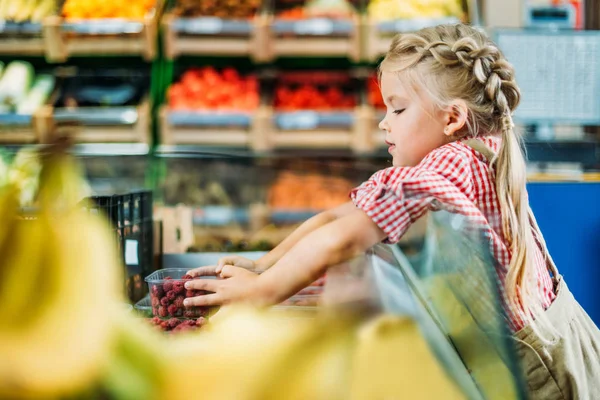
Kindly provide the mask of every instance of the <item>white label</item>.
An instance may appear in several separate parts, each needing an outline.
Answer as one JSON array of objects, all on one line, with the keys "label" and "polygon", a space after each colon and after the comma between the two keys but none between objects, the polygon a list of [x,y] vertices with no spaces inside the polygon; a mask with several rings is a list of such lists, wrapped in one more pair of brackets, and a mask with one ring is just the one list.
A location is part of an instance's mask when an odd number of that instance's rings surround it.
[{"label": "white label", "polygon": [[294,32],[300,35],[328,35],[332,33],[334,29],[334,25],[332,21],[328,19],[322,18],[316,18],[303,21],[298,21],[294,26]]},{"label": "white label", "polygon": [[192,20],[187,21],[185,25],[185,32],[193,33],[216,34],[221,32],[223,28],[223,21],[219,18],[215,18],[209,17],[207,18],[200,18]]},{"label": "white label", "polygon": [[125,240],[125,261],[126,265],[139,265],[138,252],[138,241],[136,240]]}]

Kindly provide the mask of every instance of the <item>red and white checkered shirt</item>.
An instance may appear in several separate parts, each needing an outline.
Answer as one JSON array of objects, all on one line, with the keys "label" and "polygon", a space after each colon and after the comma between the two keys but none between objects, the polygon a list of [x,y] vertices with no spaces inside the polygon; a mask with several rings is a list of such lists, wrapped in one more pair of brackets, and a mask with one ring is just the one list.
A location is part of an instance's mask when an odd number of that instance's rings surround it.
[{"label": "red and white checkered shirt", "polygon": [[[474,150],[462,141],[458,141],[443,146],[432,151],[415,167],[391,167],[377,172],[367,181],[352,191],[350,195],[356,206],[364,211],[388,236],[385,242],[396,243],[414,222],[428,211],[442,209],[467,216],[481,227],[489,239],[492,253],[498,262],[496,273],[498,278],[500,291],[506,302],[504,281],[511,258],[510,250],[502,233],[500,205],[496,195],[494,173],[490,168],[485,156]],[[547,269],[546,261],[541,249],[536,247],[534,253],[538,279],[538,287],[547,308],[555,298],[552,279]],[[516,332],[526,324],[517,313],[507,309],[509,328]],[[496,153],[499,148],[501,139],[493,137],[486,137],[481,140]]]}]

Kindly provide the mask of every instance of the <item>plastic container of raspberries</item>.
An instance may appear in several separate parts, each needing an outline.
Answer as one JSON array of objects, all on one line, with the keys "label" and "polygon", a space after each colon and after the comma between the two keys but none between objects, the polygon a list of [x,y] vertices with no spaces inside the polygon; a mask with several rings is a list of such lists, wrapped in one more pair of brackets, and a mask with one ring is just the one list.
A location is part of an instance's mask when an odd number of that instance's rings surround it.
[{"label": "plastic container of raspberries", "polygon": [[[183,318],[196,319],[200,317],[209,317],[217,311],[219,307],[186,307],[182,304],[186,298],[199,296],[211,293],[200,290],[186,290],[184,285],[186,281],[191,280],[186,275],[188,269],[182,268],[169,268],[156,271],[150,275],[145,280],[149,287],[150,299],[153,316],[161,318]],[[214,277],[197,277],[196,279],[217,279]]]}]

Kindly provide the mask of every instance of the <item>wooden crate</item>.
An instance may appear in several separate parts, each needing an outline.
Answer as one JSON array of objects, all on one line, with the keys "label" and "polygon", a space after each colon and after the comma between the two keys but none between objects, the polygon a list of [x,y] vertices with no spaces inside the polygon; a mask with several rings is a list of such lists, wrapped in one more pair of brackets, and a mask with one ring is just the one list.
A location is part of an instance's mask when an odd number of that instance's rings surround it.
[{"label": "wooden crate", "polygon": [[[161,144],[170,145],[199,145],[233,147],[246,147],[258,151],[268,150],[268,122],[270,118],[269,110],[265,107],[259,107],[252,115],[248,116],[250,122],[230,125],[224,123],[221,127],[211,123],[204,123],[200,121],[205,115],[211,115],[210,112],[204,113],[177,113],[181,116],[189,117],[186,123],[173,123],[170,109],[164,105],[159,112]],[[231,119],[244,117],[244,115],[229,113],[220,116]]]},{"label": "wooden crate", "polygon": [[[368,126],[371,122],[369,109],[363,106],[359,106],[348,112],[324,112],[302,111],[291,113],[282,113],[274,112],[270,122],[269,136],[267,142],[269,150],[274,149],[292,148],[307,149],[348,149],[360,154],[369,153],[373,150],[373,143]],[[330,120],[351,118],[351,122],[336,125]]]},{"label": "wooden crate", "polygon": [[[162,20],[165,55],[167,59],[174,59],[182,55],[238,56],[249,56],[255,61],[265,61],[268,35],[268,20],[266,16],[258,14],[247,26],[243,21],[231,21],[214,18],[180,18],[168,13]],[[242,34],[236,35],[226,34],[232,30],[249,27],[248,35]]]},{"label": "wooden crate", "polygon": [[38,23],[16,23],[7,21],[0,24],[0,54],[4,55],[25,56],[43,56],[45,53],[45,41],[44,41],[42,24]]},{"label": "wooden crate", "polygon": [[[79,23],[68,24],[61,16],[48,17],[44,21],[44,37],[46,48],[46,57],[51,62],[64,62],[72,56],[87,56],[100,55],[125,56],[138,55],[149,61],[155,58],[157,53],[156,43],[157,39],[158,11],[149,15],[142,21],[98,20],[90,20]],[[123,26],[127,26],[132,33],[118,33],[123,31]],[[86,33],[77,33],[80,29]]]},{"label": "wooden crate", "polygon": [[[36,116],[36,133],[40,143],[48,143],[54,140],[57,134],[65,134],[73,135],[75,143],[136,143],[151,144],[151,108],[149,100],[146,99],[134,109],[137,114],[137,119],[134,124],[127,125],[123,124],[105,125],[93,125],[85,120],[85,118],[75,117],[71,121],[66,118],[57,118],[57,112],[63,111],[63,109],[56,109],[51,106],[44,106]],[[122,108],[127,110],[128,113],[130,108]]]},{"label": "wooden crate", "polygon": [[38,139],[36,133],[34,125],[35,118],[31,117],[30,123],[20,122],[7,124],[5,118],[0,114],[0,144],[4,145],[9,144],[32,144],[37,143]]},{"label": "wooden crate", "polygon": [[[273,16],[269,16],[269,33],[267,43],[267,49],[265,57],[269,60],[279,57],[296,56],[334,56],[347,57],[354,61],[359,61],[361,57],[361,18],[357,15],[347,21],[334,21],[321,18],[317,18],[295,21],[279,20]],[[345,35],[332,35],[336,28],[342,26],[347,27],[349,24],[349,32]],[[280,25],[282,30],[289,27],[290,33],[280,33]]]}]

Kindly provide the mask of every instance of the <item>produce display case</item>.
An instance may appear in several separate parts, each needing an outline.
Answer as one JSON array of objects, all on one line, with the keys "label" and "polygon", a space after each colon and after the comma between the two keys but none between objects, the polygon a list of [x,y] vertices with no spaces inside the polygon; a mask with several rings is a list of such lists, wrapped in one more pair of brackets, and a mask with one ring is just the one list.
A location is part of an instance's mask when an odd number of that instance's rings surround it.
[{"label": "produce display case", "polygon": [[268,118],[265,107],[261,105],[259,80],[255,73],[241,72],[231,67],[227,67],[219,70],[211,67],[193,67],[184,71],[178,79],[167,89],[167,104],[161,107],[159,114],[162,145],[198,145],[249,148],[256,150],[264,149]]},{"label": "produce display case", "polygon": [[414,31],[427,27],[440,24],[457,23],[466,20],[461,0],[441,0],[426,2],[415,0],[404,2],[399,2],[391,0],[370,0],[367,7],[367,13],[363,15],[364,37],[364,59],[371,61],[376,61],[387,52],[394,36],[398,33]]},{"label": "produce display case", "polygon": [[123,70],[119,69],[91,70],[71,68],[57,70],[58,87],[53,95],[51,104],[43,108],[40,113],[46,120],[39,123],[40,129],[39,134],[40,142],[47,143],[53,140],[56,134],[67,134],[73,136],[76,143],[137,143],[149,145],[151,141],[151,105],[147,90],[149,83],[149,76],[142,71]]},{"label": "produce display case", "polygon": [[364,109],[361,105],[358,80],[346,72],[334,71],[297,71],[293,72],[282,72],[275,78],[271,103],[273,104],[273,115],[269,138],[269,147],[273,149],[284,148],[350,149],[359,152],[369,152],[371,148],[364,126]]},{"label": "produce display case", "polygon": [[[172,209],[171,213],[160,211],[164,215],[171,215],[175,222],[163,221],[163,226],[174,226],[163,240],[170,245],[168,251],[187,252],[244,251],[265,251],[271,249],[280,242],[302,222],[319,212],[348,202],[348,192],[385,164],[385,160],[369,159],[357,159],[349,152],[344,156],[326,155],[320,156],[283,153],[277,152],[258,157],[249,152],[246,156],[222,155],[217,152],[193,153],[186,152],[174,153],[165,151],[158,153],[165,175],[159,179],[161,183],[157,194],[165,206]],[[181,237],[180,241],[168,237],[174,235]]]},{"label": "produce display case", "polygon": [[345,57],[358,62],[361,57],[359,2],[342,0],[321,4],[315,1],[293,0],[272,0],[271,9],[273,13],[270,22],[267,56],[268,59],[293,56],[312,56]]},{"label": "produce display case", "polygon": [[262,0],[243,0],[239,1],[223,0],[216,1],[204,0],[197,1],[191,0],[177,0],[173,8],[162,19],[164,46],[166,58],[171,60],[180,56],[191,55],[207,55],[248,56],[257,61],[264,61],[268,28],[267,19],[262,10]]},{"label": "produce display case", "polygon": [[65,0],[61,2],[59,15],[49,17],[44,20],[44,32],[47,58],[53,62],[63,62],[73,56],[110,55],[117,55],[140,56],[148,61],[153,59],[157,53],[157,36],[159,19],[164,5],[162,0],[136,0],[128,2],[122,2],[118,0],[92,0],[88,2],[79,2],[75,0]]}]

